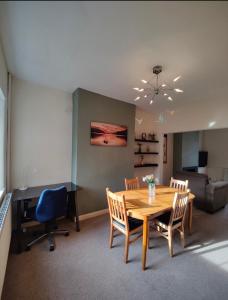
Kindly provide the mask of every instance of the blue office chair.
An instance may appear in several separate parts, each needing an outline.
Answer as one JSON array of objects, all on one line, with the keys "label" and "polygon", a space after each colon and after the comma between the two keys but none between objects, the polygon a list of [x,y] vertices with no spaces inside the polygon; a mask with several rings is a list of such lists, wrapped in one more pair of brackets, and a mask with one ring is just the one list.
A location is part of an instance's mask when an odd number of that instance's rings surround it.
[{"label": "blue office chair", "polygon": [[66,216],[67,208],[67,190],[65,186],[55,189],[47,189],[42,192],[39,198],[37,205],[33,207],[28,209],[28,214],[32,220],[35,220],[45,225],[45,233],[40,236],[27,244],[26,250],[30,250],[31,246],[42,239],[47,237],[49,242],[49,250],[52,251],[55,249],[55,245],[54,234],[63,234],[68,237],[70,231],[58,229],[56,227],[56,219],[62,216]]}]

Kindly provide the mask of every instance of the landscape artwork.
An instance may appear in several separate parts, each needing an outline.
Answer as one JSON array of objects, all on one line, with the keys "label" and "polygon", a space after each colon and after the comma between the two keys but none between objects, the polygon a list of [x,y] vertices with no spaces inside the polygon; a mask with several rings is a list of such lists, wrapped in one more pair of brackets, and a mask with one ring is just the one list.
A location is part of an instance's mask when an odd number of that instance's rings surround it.
[{"label": "landscape artwork", "polygon": [[126,126],[106,123],[96,122],[91,122],[91,145],[104,146],[123,146],[121,147],[127,146],[127,137],[128,131]]}]

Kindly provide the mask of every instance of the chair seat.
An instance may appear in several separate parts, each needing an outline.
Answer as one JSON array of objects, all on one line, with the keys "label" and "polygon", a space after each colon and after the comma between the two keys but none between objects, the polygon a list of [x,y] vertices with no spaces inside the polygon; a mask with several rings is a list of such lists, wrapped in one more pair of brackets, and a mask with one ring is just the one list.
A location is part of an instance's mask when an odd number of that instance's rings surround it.
[{"label": "chair seat", "polygon": [[[141,220],[136,219],[131,217],[128,217],[129,230],[131,231],[143,225],[143,221]],[[121,223],[115,220],[113,220],[113,224],[117,225],[122,228],[125,229],[125,226]]]},{"label": "chair seat", "polygon": [[[157,221],[166,225],[167,226],[169,225],[171,214],[171,212],[166,212],[168,213],[165,213],[161,215],[155,219],[155,223]],[[181,222],[180,220],[177,220],[173,222],[173,225],[175,225]]]}]

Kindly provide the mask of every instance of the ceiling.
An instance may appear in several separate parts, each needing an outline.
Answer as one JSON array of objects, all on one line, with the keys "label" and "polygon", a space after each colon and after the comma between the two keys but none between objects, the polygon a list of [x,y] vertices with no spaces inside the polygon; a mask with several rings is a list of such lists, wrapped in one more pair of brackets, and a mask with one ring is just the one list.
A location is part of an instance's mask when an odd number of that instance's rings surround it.
[{"label": "ceiling", "polygon": [[[175,110],[178,106],[190,101],[206,101],[228,95],[228,2],[178,2],[168,1],[148,2],[129,1],[107,2],[85,1],[69,2],[52,2],[12,1],[0,3],[0,31],[3,47],[9,69],[16,77],[43,85],[71,92],[79,87],[121,100],[133,103],[145,109],[160,111],[164,109]],[[133,101],[137,94],[132,88],[136,86],[142,87],[140,79],[152,79],[152,67],[157,64],[163,65],[162,80],[168,82],[178,75],[183,75],[177,85],[184,90],[184,94],[177,94],[173,103],[168,102],[163,97],[150,106],[147,100]]]}]

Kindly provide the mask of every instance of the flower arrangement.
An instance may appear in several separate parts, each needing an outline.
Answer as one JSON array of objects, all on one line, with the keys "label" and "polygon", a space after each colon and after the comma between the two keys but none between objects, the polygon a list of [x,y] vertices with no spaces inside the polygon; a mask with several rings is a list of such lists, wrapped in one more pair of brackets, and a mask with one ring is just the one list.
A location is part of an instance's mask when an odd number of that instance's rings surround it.
[{"label": "flower arrangement", "polygon": [[157,181],[153,174],[149,175],[146,175],[146,176],[142,178],[143,182],[146,182],[148,184],[155,184]]}]

